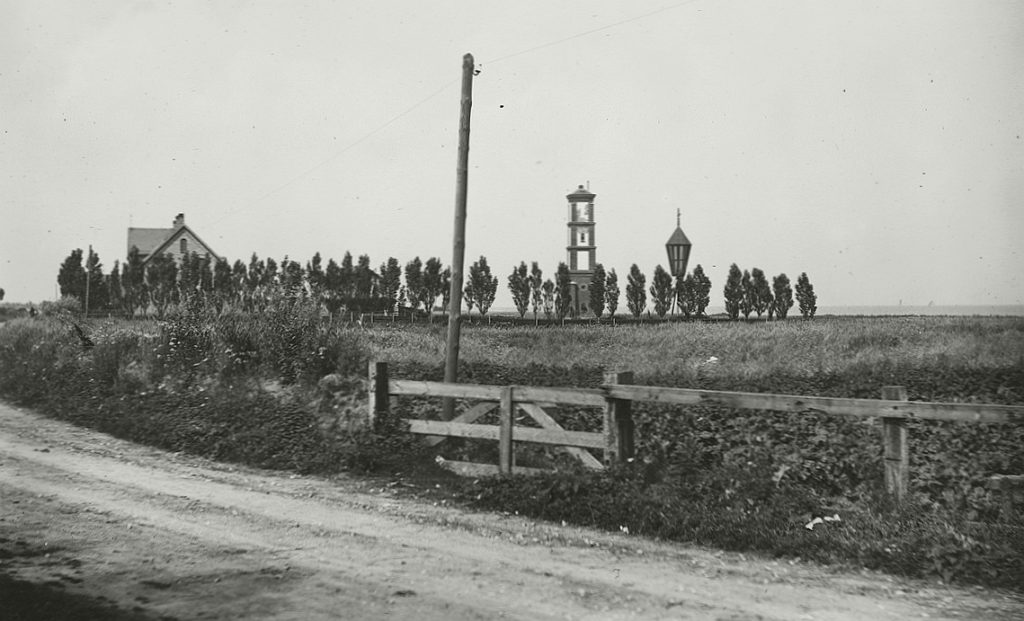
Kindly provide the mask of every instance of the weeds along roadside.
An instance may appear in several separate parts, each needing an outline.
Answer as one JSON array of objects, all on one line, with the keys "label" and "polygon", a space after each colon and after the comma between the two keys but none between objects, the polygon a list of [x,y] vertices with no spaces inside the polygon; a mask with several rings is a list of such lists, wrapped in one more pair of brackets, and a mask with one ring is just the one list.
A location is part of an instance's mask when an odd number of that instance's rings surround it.
[{"label": "weeds along roadside", "polygon": [[[458,491],[464,501],[481,507],[725,548],[876,568],[907,575],[926,575],[996,585],[1024,584],[1021,529],[999,522],[983,479],[988,473],[1024,473],[1021,430],[998,426],[918,425],[911,429],[913,501],[900,508],[888,507],[879,494],[880,448],[873,423],[812,416],[648,407],[637,410],[639,460],[624,469],[604,474],[580,472],[564,461],[558,474],[462,482]],[[261,314],[218,313],[197,303],[158,322],[90,323],[94,347],[84,351],[68,326],[55,319],[11,322],[0,333],[0,391],[8,399],[139,442],[255,466],[321,473],[345,469],[370,470],[416,457],[417,447],[394,418],[369,431],[355,425],[365,406],[365,368],[369,356],[391,361],[393,377],[440,380],[444,326],[382,327],[369,331],[324,324],[311,303],[281,296]],[[606,368],[634,368],[641,383],[714,389],[876,398],[881,384],[906,384],[912,399],[1021,402],[1024,365],[1011,353],[1020,343],[1020,324],[944,319],[933,325],[945,335],[929,334],[927,319],[867,322],[603,327],[554,329],[469,327],[464,333],[462,381],[492,384],[597,386]],[[803,526],[811,512],[836,509],[844,522],[808,532]],[[600,420],[593,412],[563,410],[563,423],[581,429]],[[468,445],[457,449],[487,460],[495,447]],[[542,463],[552,455],[534,450],[520,457]],[[429,406],[406,404],[417,414],[431,415]]]},{"label": "weeds along roadside", "polygon": [[363,332],[323,323],[314,304],[304,298],[281,296],[272,299],[263,313],[220,312],[195,300],[160,321],[93,321],[87,326],[93,346],[85,348],[73,331],[71,316],[57,312],[44,317],[7,322],[0,332],[0,396],[61,419],[127,439],[171,450],[264,468],[287,469],[303,473],[330,473],[348,469],[368,471],[383,468],[418,452],[417,446],[396,420],[380,419],[372,429],[365,426],[365,371],[370,349]]}]

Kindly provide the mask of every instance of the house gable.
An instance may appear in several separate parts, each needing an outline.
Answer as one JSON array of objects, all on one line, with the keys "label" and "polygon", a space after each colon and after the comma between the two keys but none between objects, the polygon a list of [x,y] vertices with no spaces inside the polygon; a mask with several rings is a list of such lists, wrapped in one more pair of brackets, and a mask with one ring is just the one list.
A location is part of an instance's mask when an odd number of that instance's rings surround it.
[{"label": "house gable", "polygon": [[152,257],[162,254],[166,254],[172,257],[179,265],[183,255],[195,253],[201,256],[206,255],[214,262],[220,258],[191,228],[184,224],[184,214],[178,214],[172,227],[163,229],[151,228],[128,228],[128,253],[134,247],[138,249],[140,257],[145,265]]},{"label": "house gable", "polygon": [[147,258],[161,254],[169,255],[180,264],[182,256],[193,253],[200,255],[198,256],[208,255],[212,263],[221,258],[186,225],[182,226],[172,231],[166,239],[150,253]]}]

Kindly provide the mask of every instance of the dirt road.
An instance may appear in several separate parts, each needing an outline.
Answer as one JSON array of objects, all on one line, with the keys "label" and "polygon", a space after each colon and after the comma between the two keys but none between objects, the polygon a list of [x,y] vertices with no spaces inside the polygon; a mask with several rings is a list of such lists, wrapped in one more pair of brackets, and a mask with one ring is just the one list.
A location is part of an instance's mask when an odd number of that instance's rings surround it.
[{"label": "dirt road", "polygon": [[870,573],[841,573],[807,564],[758,559],[498,515],[483,514],[396,497],[392,489],[345,478],[327,480],[233,467],[135,445],[0,404],[0,577],[0,618],[21,598],[33,596],[105,606],[107,616],[136,619],[568,619],[798,619],[1022,618],[1024,602],[1012,594],[899,580]]}]

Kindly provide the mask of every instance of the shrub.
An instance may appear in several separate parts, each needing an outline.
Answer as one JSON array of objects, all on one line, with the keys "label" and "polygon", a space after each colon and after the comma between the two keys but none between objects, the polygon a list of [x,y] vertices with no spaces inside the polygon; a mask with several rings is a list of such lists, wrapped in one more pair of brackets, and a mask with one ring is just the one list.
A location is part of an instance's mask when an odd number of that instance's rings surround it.
[{"label": "shrub", "polygon": [[82,311],[83,305],[80,299],[71,295],[67,295],[62,297],[56,301],[43,301],[39,307],[39,311],[42,316],[63,319],[67,319],[71,317],[79,315]]}]

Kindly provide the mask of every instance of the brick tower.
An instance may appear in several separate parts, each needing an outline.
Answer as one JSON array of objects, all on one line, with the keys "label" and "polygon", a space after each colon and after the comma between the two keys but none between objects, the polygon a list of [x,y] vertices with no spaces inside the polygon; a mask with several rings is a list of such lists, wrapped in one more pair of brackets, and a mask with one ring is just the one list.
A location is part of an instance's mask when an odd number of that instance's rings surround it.
[{"label": "brick tower", "polygon": [[596,260],[596,252],[594,202],[596,195],[580,184],[576,190],[567,196],[568,204],[568,235],[567,256],[573,293],[573,304],[572,313],[576,316],[581,316],[590,312],[589,288]]}]

